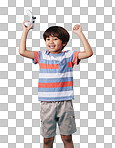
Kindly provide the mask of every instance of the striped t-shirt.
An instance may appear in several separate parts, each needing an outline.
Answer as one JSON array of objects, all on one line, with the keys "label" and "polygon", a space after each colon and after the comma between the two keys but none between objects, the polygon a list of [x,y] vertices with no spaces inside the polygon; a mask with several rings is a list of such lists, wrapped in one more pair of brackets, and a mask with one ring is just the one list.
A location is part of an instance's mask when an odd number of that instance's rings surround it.
[{"label": "striped t-shirt", "polygon": [[80,61],[78,58],[79,51],[74,51],[68,50],[57,54],[53,54],[51,53],[47,50],[48,51],[33,51],[34,55],[33,63],[35,64],[39,64],[39,70],[38,89],[38,100],[41,101],[59,101],[70,100],[74,99],[73,84],[73,68],[74,64],[78,65]]}]

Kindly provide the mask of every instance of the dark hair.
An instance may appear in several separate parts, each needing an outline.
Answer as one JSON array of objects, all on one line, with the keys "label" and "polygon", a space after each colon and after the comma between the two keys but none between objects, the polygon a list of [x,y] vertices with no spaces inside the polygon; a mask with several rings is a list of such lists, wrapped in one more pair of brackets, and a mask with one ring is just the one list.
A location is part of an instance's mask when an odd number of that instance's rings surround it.
[{"label": "dark hair", "polygon": [[[66,45],[69,40],[70,36],[67,30],[62,27],[58,26],[54,26],[50,27],[44,32],[43,37],[45,41],[47,37],[52,36],[59,38],[61,41],[62,39],[62,44],[66,43]],[[63,49],[65,46],[62,48]]]}]

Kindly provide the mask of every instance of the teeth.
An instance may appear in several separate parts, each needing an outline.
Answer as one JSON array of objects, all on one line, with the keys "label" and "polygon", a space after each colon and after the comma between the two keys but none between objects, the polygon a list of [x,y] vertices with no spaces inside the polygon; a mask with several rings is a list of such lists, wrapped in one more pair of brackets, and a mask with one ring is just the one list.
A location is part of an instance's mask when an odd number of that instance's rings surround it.
[{"label": "teeth", "polygon": [[56,46],[49,46],[50,48],[54,48]]}]

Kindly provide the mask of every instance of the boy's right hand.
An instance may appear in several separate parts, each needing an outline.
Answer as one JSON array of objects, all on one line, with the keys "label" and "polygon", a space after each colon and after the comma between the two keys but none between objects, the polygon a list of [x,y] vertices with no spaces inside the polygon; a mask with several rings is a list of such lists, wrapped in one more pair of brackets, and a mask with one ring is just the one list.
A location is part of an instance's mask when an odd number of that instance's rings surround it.
[{"label": "boy's right hand", "polygon": [[29,32],[29,31],[33,26],[33,25],[32,23],[29,27],[25,26],[25,22],[30,22],[28,21],[24,21],[22,25],[23,27],[23,31],[25,32]]}]

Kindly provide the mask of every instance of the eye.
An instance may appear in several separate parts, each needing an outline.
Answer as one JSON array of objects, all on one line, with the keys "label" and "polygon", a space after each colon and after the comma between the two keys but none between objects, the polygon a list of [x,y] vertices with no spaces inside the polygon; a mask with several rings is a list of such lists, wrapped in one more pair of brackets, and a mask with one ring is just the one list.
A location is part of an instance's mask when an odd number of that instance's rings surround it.
[{"label": "eye", "polygon": [[47,38],[45,39],[49,41],[51,39]]},{"label": "eye", "polygon": [[54,40],[58,40],[58,38],[54,38]]}]

